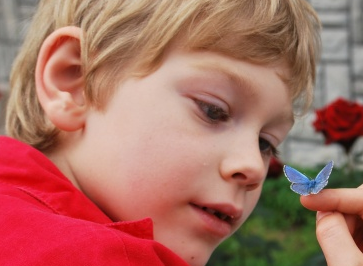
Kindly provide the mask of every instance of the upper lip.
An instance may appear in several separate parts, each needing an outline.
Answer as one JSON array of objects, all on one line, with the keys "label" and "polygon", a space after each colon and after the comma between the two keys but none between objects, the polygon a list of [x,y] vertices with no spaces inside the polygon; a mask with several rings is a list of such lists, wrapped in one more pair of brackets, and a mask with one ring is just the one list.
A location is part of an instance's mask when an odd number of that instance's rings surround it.
[{"label": "upper lip", "polygon": [[238,208],[232,204],[224,203],[192,203],[192,205],[210,213],[227,222],[231,224],[233,224],[241,218],[243,212],[241,208]]}]

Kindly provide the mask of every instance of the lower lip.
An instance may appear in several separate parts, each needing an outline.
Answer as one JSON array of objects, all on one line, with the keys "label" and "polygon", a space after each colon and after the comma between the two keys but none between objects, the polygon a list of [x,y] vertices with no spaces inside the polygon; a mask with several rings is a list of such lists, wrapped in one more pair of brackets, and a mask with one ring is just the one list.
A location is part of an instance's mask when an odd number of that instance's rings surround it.
[{"label": "lower lip", "polygon": [[232,231],[232,226],[228,222],[224,221],[209,213],[197,207],[198,206],[191,205],[192,207],[196,212],[202,220],[204,225],[203,225],[206,230],[215,235],[222,238],[227,237]]}]

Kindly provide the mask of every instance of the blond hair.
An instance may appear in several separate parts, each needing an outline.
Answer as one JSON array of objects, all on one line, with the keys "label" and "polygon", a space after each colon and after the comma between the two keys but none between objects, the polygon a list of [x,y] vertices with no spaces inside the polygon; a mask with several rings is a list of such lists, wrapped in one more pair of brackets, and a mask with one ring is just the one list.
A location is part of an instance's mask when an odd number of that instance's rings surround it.
[{"label": "blond hair", "polygon": [[36,96],[34,73],[39,49],[48,35],[58,28],[71,25],[80,27],[83,32],[81,39],[81,54],[83,73],[85,81],[85,96],[88,103],[96,108],[102,109],[107,101],[111,97],[115,87],[114,80],[125,67],[132,64],[137,71],[136,75],[142,76],[151,73],[162,63],[164,52],[177,40],[187,49],[208,49],[235,58],[263,64],[281,61],[286,62],[291,73],[288,82],[294,100],[301,99],[308,107],[312,98],[312,90],[315,79],[315,66],[320,50],[320,24],[315,12],[305,0],[87,0],[67,0],[57,1],[41,0],[22,48],[14,63],[10,80],[11,92],[7,112],[6,126],[8,134],[43,151],[54,145],[58,131],[46,118]]}]

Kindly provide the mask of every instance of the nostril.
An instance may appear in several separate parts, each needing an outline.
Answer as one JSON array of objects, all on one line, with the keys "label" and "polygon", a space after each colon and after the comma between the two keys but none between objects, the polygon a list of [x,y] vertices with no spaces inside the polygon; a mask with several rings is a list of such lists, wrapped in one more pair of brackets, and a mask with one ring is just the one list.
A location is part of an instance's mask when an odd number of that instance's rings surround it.
[{"label": "nostril", "polygon": [[246,186],[247,190],[247,191],[251,191],[257,189],[260,185],[260,183],[256,183],[254,184],[250,184]]},{"label": "nostril", "polygon": [[234,173],[232,176],[232,178],[236,178],[237,180],[237,178],[242,180],[246,180],[248,178],[246,176],[241,173],[237,172],[238,173]]},{"label": "nostril", "polygon": [[259,181],[252,179],[254,178],[249,178],[245,175],[239,172],[238,172],[232,175],[233,180],[234,179],[240,183],[242,185],[246,187],[247,191],[251,191],[256,189],[260,186],[261,182],[257,182]]}]

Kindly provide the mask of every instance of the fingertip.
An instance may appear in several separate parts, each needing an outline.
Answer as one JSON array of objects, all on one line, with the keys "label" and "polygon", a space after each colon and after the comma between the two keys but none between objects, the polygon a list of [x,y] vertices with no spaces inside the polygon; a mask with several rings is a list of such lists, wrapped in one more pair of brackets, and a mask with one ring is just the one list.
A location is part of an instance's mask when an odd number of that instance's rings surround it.
[{"label": "fingertip", "polygon": [[306,208],[313,211],[322,210],[326,210],[330,209],[326,207],[332,202],[329,200],[331,197],[331,193],[326,189],[321,190],[318,194],[312,194],[305,196],[301,196],[300,199],[301,204]]},{"label": "fingertip", "polygon": [[300,203],[306,208],[310,210],[315,210],[311,208],[313,207],[311,206],[314,206],[314,202],[312,198],[313,195],[308,195],[306,196],[300,196]]}]

